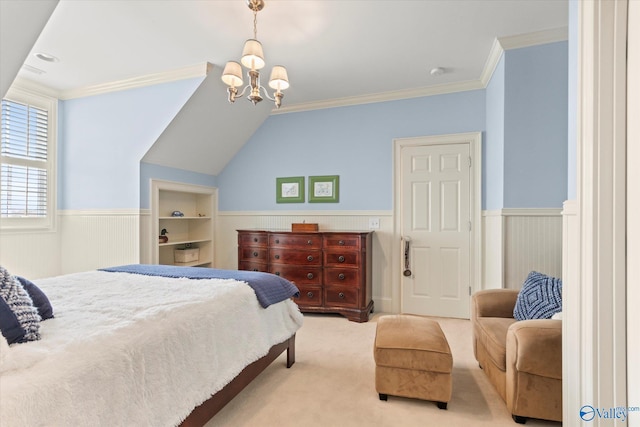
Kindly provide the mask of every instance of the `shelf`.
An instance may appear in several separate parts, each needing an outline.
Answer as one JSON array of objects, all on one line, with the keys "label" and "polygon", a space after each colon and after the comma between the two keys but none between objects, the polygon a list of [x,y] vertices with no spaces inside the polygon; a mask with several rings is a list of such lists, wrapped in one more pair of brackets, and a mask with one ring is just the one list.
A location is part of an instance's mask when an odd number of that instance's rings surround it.
[{"label": "shelf", "polygon": [[190,240],[171,242],[172,241],[165,243],[158,243],[159,248],[160,247],[167,246],[173,246],[186,244],[195,243],[209,242],[212,240],[208,239],[198,239],[194,240]]}]

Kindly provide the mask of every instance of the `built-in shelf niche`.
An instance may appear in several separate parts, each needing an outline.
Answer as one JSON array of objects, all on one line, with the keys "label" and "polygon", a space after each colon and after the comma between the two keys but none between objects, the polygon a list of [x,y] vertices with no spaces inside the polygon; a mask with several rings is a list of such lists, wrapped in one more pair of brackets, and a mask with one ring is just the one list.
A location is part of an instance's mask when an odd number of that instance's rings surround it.
[{"label": "built-in shelf niche", "polygon": [[[175,265],[213,267],[214,259],[214,226],[217,198],[217,188],[158,180],[151,180],[152,210],[152,257],[153,263],[167,265]],[[199,253],[197,261],[185,262],[176,262],[174,258],[174,251],[186,247],[197,248]],[[161,242],[159,238],[162,229],[167,229],[168,242]],[[181,212],[184,216],[172,216],[175,211]]]}]

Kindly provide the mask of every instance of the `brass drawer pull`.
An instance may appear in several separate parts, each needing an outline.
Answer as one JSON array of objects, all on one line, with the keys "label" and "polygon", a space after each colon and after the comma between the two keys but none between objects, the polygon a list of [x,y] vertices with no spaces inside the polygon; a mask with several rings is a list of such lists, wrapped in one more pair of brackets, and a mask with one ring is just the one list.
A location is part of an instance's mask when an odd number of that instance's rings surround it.
[{"label": "brass drawer pull", "polygon": [[307,257],[307,260],[311,262],[312,260],[313,262],[314,257],[310,255]]},{"label": "brass drawer pull", "polygon": [[308,298],[313,298],[314,296],[313,292],[308,292],[307,295]]},{"label": "brass drawer pull", "polygon": [[312,240],[308,240],[307,243],[307,245],[312,245],[313,243],[313,241]]},{"label": "brass drawer pull", "polygon": [[344,246],[345,244],[346,243],[342,240],[339,240],[338,244],[341,246]]},{"label": "brass drawer pull", "polygon": [[281,243],[280,242],[279,239],[276,239],[275,242],[277,244]]},{"label": "brass drawer pull", "polygon": [[254,237],[253,241],[256,242],[258,242],[258,238],[256,237]]},{"label": "brass drawer pull", "polygon": [[314,277],[313,273],[308,273],[307,276],[308,279],[313,279]]},{"label": "brass drawer pull", "polygon": [[277,254],[273,257],[276,259],[280,259],[280,255],[277,255]]},{"label": "brass drawer pull", "polygon": [[341,255],[341,256],[338,257],[338,261],[342,263],[343,262],[345,261],[345,257]]},{"label": "brass drawer pull", "polygon": [[339,298],[344,299],[345,297],[344,293],[341,292],[338,294]]},{"label": "brass drawer pull", "polygon": [[255,272],[259,271],[258,268],[254,268],[253,271],[257,271]]},{"label": "brass drawer pull", "polygon": [[275,272],[275,275],[280,276],[281,273],[279,272]]},{"label": "brass drawer pull", "polygon": [[259,256],[258,255],[258,252],[255,252],[254,250],[253,255],[255,257]]},{"label": "brass drawer pull", "polygon": [[338,276],[339,280],[343,280],[345,279],[345,275],[342,273],[341,272]]}]

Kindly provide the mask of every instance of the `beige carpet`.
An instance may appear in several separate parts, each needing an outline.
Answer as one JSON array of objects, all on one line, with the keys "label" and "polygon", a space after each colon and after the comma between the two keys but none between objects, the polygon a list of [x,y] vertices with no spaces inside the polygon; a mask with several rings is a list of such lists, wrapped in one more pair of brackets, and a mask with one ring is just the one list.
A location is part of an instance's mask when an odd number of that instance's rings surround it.
[{"label": "beige carpet", "polygon": [[[296,337],[296,362],[291,369],[286,369],[283,354],[208,423],[206,427],[223,426],[243,427],[272,426],[276,427],[341,426],[438,426],[467,427],[471,426],[516,427],[504,404],[479,367],[473,356],[470,324],[468,320],[437,318],[451,346],[454,361],[453,374],[453,394],[447,410],[441,410],[432,402],[389,396],[388,402],[380,401],[374,383],[373,343],[378,312],[366,323],[355,323],[337,315],[305,315],[305,322]],[[559,427],[560,423],[528,420],[526,427],[542,426]]]}]

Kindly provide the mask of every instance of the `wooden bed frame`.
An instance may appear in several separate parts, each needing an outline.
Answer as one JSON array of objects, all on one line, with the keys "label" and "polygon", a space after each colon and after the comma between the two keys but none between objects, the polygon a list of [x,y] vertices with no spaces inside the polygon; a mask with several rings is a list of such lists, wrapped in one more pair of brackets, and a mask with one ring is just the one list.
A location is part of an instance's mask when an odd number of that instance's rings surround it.
[{"label": "wooden bed frame", "polygon": [[272,346],[268,354],[247,366],[229,383],[223,388],[202,404],[194,409],[191,413],[180,425],[182,427],[199,427],[203,426],[265,369],[286,349],[287,355],[286,367],[289,368],[295,363],[295,334],[280,344]]}]

